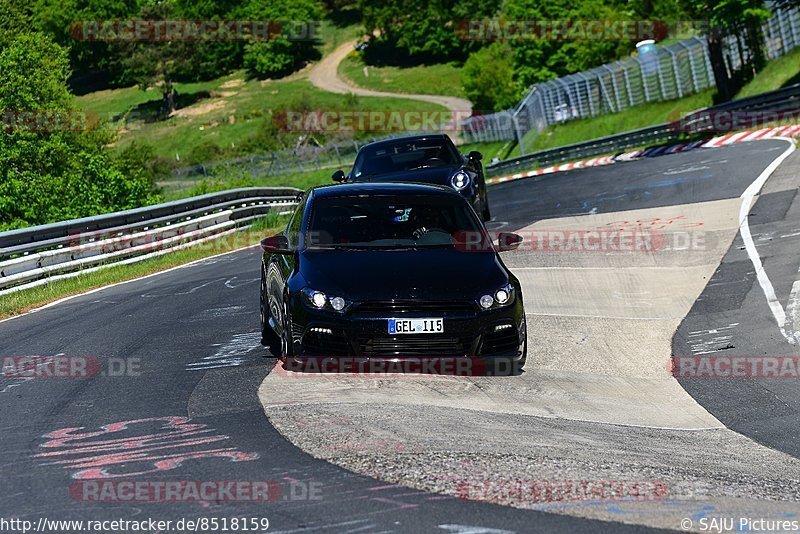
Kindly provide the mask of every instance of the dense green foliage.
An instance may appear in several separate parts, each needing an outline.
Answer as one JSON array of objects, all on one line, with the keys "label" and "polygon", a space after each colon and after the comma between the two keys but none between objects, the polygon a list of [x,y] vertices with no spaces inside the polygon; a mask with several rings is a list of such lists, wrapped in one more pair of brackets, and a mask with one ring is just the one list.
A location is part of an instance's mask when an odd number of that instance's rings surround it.
[{"label": "dense green foliage", "polygon": [[[218,2],[207,0],[196,2],[189,0],[36,0],[34,26],[55,38],[57,43],[69,49],[72,66],[77,75],[75,81],[81,85],[101,79],[118,86],[212,79],[244,66],[256,77],[273,77],[289,72],[316,56],[314,36],[290,31],[289,21],[319,22],[324,12],[320,0],[222,0]],[[271,22],[285,30],[266,41],[261,40],[233,39],[192,41],[178,40],[151,42],[137,41],[131,42],[76,39],[82,21],[128,21],[133,19],[204,21],[258,21]],[[21,0],[1,0],[5,2],[17,2]]]},{"label": "dense green foliage", "polygon": [[511,49],[506,43],[494,43],[470,55],[464,66],[463,81],[465,92],[473,104],[474,109],[485,111],[511,108],[518,102],[520,92],[514,80],[514,71],[510,60],[511,56]]},{"label": "dense green foliage", "polygon": [[[151,194],[151,185],[146,175],[139,170],[124,174],[102,147],[111,139],[101,130],[83,129],[83,115],[72,108],[72,98],[66,86],[69,64],[66,52],[48,38],[38,34],[26,34],[12,41],[0,51],[0,110],[4,110],[4,130],[0,136],[0,230],[85,216],[139,206],[147,202]],[[48,119],[56,116],[70,118],[74,121],[59,123]],[[22,119],[33,116],[33,121]]]}]

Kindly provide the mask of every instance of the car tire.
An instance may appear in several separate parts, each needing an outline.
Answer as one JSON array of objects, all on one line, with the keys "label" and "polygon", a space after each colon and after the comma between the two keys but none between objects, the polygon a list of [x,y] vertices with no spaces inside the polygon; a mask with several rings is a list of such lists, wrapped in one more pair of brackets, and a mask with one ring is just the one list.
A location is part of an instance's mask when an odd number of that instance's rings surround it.
[{"label": "car tire", "polygon": [[491,215],[488,203],[488,200],[484,205],[482,213],[482,217],[484,222],[489,222],[491,219]]},{"label": "car tire", "polygon": [[291,332],[292,333],[291,318],[286,301],[288,297],[287,295],[284,299],[283,313],[281,318],[282,322],[282,332],[280,338],[280,357],[284,360],[294,356],[293,344]]},{"label": "car tire", "polygon": [[280,338],[269,324],[270,312],[268,302],[266,287],[266,280],[265,271],[262,265],[261,273],[260,298],[260,317],[261,339],[261,344],[267,347],[273,355],[278,355],[280,348]]}]

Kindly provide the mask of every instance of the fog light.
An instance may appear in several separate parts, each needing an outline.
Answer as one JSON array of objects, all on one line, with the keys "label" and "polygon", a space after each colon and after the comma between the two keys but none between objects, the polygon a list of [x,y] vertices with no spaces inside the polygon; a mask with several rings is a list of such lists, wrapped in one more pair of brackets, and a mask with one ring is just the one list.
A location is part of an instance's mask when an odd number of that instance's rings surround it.
[{"label": "fog light", "polygon": [[510,324],[502,324],[500,325],[495,326],[494,331],[500,331],[512,328],[514,326]]},{"label": "fog light", "polygon": [[345,305],[346,304],[344,299],[340,297],[332,297],[334,298],[330,299],[330,303],[333,309],[337,311],[342,311],[340,310],[344,309]]},{"label": "fog light", "polygon": [[485,295],[480,298],[480,304],[482,308],[487,309],[491,307],[493,305],[494,301],[493,297],[490,295]]},{"label": "fog light", "polygon": [[309,329],[310,331],[311,332],[323,334],[327,334],[331,335],[333,332],[332,330],[328,328],[317,327],[313,327]]}]

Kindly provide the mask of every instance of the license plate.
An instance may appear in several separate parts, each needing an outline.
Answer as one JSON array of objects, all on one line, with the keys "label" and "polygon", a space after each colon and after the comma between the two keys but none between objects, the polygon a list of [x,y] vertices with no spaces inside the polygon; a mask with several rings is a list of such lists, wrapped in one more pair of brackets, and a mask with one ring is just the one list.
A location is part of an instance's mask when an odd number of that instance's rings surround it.
[{"label": "license plate", "polygon": [[420,319],[388,319],[388,333],[393,335],[400,334],[413,334],[440,333],[444,333],[443,318],[422,318]]}]

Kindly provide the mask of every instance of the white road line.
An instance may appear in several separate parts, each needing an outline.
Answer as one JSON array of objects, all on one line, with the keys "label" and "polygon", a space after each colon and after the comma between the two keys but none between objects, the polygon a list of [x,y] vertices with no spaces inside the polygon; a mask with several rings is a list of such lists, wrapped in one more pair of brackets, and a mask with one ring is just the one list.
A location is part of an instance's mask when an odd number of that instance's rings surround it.
[{"label": "white road line", "polygon": [[774,160],[741,195],[742,202],[739,215],[739,229],[748,255],[755,269],[757,277],[779,329],[784,338],[791,344],[796,344],[798,340],[798,334],[794,331],[795,323],[787,333],[787,316],[775,293],[774,288],[764,268],[750,232],[748,217],[754,198],[760,191],[766,181],[778,167],[795,149],[794,141],[788,138],[778,137],[789,143],[790,147]]}]

